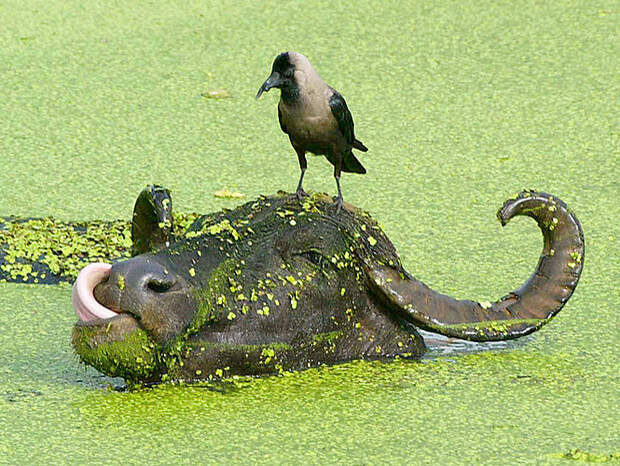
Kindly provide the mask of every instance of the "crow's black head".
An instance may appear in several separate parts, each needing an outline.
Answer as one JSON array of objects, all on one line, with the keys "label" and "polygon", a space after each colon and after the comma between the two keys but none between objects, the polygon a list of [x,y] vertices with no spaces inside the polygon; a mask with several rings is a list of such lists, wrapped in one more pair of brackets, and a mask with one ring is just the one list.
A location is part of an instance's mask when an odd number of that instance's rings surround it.
[{"label": "crow's black head", "polygon": [[284,52],[276,57],[273,63],[272,70],[272,74],[275,72],[279,73],[281,77],[288,77],[292,78],[295,70],[295,66],[291,61],[289,52]]},{"label": "crow's black head", "polygon": [[272,88],[278,88],[282,90],[282,94],[284,98],[294,98],[297,94],[297,86],[294,79],[295,66],[291,59],[292,58],[290,52],[286,52],[277,56],[273,63],[271,75],[269,77],[258,90],[256,98],[259,98],[263,92],[268,91]]}]

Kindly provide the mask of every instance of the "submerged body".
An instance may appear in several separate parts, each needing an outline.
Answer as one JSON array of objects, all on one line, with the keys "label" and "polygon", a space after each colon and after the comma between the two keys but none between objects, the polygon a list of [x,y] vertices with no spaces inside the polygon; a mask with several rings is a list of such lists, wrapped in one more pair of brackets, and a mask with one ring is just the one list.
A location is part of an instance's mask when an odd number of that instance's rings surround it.
[{"label": "submerged body", "polygon": [[[153,250],[113,265],[95,265],[84,268],[74,286],[74,305],[80,318],[73,331],[73,344],[81,360],[110,376],[120,376],[132,381],[199,380],[236,375],[261,375],[357,359],[400,357],[418,358],[426,349],[416,327],[454,337],[480,341],[512,339],[533,332],[550,320],[562,307],[576,287],[583,264],[584,245],[580,224],[560,200],[543,193],[525,192],[505,204],[498,214],[503,225],[516,215],[533,216],[544,234],[544,249],[535,273],[522,287],[491,304],[455,299],[432,290],[405,272],[396,251],[376,222],[365,212],[347,206],[337,218],[326,214],[330,201],[324,195],[307,196],[301,204],[294,195],[283,194],[250,202],[233,210],[199,217],[183,235],[179,235],[170,246],[134,236],[133,243],[152,244]],[[141,222],[149,205],[154,210],[171,204],[148,202],[149,194],[138,199],[133,222]],[[160,233],[137,227],[133,232],[161,237]],[[146,217],[161,216],[157,211]]]},{"label": "submerged body", "polygon": [[288,135],[291,143],[297,154],[301,171],[301,175],[297,189],[298,197],[304,196],[303,179],[307,167],[306,152],[325,156],[334,167],[334,174],[338,190],[338,211],[343,203],[339,180],[342,171],[363,174],[367,171],[352,153],[353,148],[366,152],[368,149],[354,136],[354,125],[352,117],[344,99],[340,94],[324,82],[305,56],[295,52],[285,52],[275,59],[270,76],[258,91],[257,98],[265,91],[275,87],[281,89],[281,96],[278,106],[278,116],[281,130]]}]

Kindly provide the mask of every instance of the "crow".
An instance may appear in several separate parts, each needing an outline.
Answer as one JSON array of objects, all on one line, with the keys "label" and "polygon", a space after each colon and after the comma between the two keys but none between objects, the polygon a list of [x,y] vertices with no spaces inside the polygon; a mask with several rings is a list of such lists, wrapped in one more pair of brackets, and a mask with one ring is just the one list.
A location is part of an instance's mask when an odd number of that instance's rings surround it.
[{"label": "crow", "polygon": [[301,172],[296,194],[299,199],[306,195],[302,185],[305,172],[307,168],[306,152],[325,156],[334,167],[334,174],[338,191],[336,214],[342,209],[343,199],[340,184],[341,171],[354,173],[365,174],[366,170],[352,152],[352,148],[365,152],[369,150],[364,144],[355,138],[353,118],[342,95],[325,83],[305,56],[296,52],[290,51],[278,55],[273,62],[271,74],[258,90],[256,98],[272,88],[280,88],[281,96],[278,106],[278,116],[281,130],[289,136],[290,142],[297,154]]}]

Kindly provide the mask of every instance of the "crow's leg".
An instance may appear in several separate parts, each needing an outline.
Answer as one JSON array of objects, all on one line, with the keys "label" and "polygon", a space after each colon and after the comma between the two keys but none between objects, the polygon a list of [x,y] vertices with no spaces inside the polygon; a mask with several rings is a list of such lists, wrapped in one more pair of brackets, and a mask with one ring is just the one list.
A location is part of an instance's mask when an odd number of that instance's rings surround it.
[{"label": "crow's leg", "polygon": [[299,181],[296,191],[296,195],[299,200],[308,195],[303,188],[303,180],[305,172],[307,168],[307,161],[305,155],[305,150],[300,148],[295,147],[301,171],[301,175]]},{"label": "crow's leg", "polygon": [[343,200],[340,183],[340,179],[342,163],[342,155],[336,158],[334,165],[334,176],[337,185],[338,195],[336,202],[336,214],[339,213],[343,205]]}]

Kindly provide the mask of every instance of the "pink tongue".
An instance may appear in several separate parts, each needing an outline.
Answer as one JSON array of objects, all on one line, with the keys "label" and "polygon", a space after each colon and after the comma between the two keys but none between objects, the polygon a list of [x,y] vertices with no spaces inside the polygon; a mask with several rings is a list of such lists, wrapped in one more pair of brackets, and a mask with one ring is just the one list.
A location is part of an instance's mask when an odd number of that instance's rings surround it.
[{"label": "pink tongue", "polygon": [[104,263],[92,263],[81,270],[73,286],[72,295],[72,304],[80,320],[86,322],[98,319],[107,319],[119,315],[98,303],[94,297],[93,292],[95,286],[105,280],[110,273],[111,265]]}]

